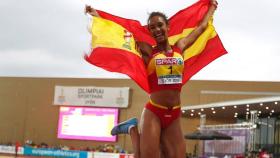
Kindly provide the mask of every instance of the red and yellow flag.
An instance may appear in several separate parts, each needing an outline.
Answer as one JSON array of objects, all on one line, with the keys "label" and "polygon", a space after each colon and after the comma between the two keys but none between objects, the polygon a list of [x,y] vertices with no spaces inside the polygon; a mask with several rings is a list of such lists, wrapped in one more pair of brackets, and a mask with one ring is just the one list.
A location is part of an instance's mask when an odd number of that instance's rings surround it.
[{"label": "red and yellow flag", "polygon": [[[196,42],[183,53],[184,63],[185,68],[184,71],[183,84],[187,82],[191,77],[204,67],[219,57],[227,53],[219,37],[216,32],[211,19],[208,23],[208,27],[196,41]],[[189,7],[182,10],[178,12],[169,19],[170,30],[169,31],[169,43],[174,44],[179,38],[187,36],[199,23],[207,12],[209,7],[210,1],[208,0],[201,0]]]},{"label": "red and yellow flag", "polygon": [[[136,51],[135,44],[135,40],[133,35],[130,30],[115,22],[111,20],[105,19],[106,18],[93,17],[92,32],[92,47],[93,49],[90,55],[85,57],[88,62],[94,65],[102,68],[109,71],[122,73],[128,75],[132,79],[142,88],[149,93],[149,87],[147,78],[146,69],[144,64],[140,53]],[[136,23],[136,26],[141,25]]]},{"label": "red and yellow flag", "polygon": [[[109,71],[122,73],[127,75],[137,83],[142,88],[147,92],[150,93],[147,77],[147,72],[140,53],[135,48],[135,40],[140,41],[155,45],[155,41],[151,36],[146,26],[142,26],[139,21],[119,17],[101,11],[97,11],[102,18],[93,17],[92,30],[92,47],[93,49],[90,55],[85,57],[88,62],[94,65]],[[210,20],[207,28],[204,32],[191,47],[186,50],[183,54],[185,66],[184,71],[183,83],[185,83],[196,73],[208,64],[217,58],[226,53],[226,52]],[[209,0],[201,0],[191,6],[178,12],[169,19],[170,30],[169,28],[169,40],[172,45],[180,38],[188,35],[199,23],[207,12],[209,5]]]}]

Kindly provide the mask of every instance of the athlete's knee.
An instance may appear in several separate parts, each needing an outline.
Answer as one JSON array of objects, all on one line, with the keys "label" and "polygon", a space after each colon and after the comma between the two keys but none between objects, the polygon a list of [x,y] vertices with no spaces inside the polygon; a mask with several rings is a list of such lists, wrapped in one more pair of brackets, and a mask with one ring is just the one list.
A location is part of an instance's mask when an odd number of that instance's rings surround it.
[{"label": "athlete's knee", "polygon": [[167,154],[169,158],[183,158],[184,154],[185,156],[186,148],[186,143],[183,141],[178,142],[176,145],[172,145],[172,147],[168,149],[166,154]]},{"label": "athlete's knee", "polygon": [[160,154],[160,152],[159,147],[154,146],[150,145],[143,145],[145,146],[141,146],[140,149],[140,154],[141,152],[140,157],[143,158],[158,158]]}]

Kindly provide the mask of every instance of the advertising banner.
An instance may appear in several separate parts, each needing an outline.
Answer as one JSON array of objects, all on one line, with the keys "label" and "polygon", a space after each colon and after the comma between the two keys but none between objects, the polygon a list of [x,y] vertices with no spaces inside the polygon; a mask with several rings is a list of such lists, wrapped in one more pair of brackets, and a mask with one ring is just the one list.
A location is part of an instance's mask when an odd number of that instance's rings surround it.
[{"label": "advertising banner", "polygon": [[47,149],[41,148],[37,148],[25,147],[24,150],[24,155],[37,156],[44,156],[55,157],[59,157],[76,158],[87,158],[87,154],[88,155],[86,151],[79,151],[63,150]]},{"label": "advertising banner", "polygon": [[119,154],[117,153],[110,153],[98,152],[94,152],[93,154],[93,158],[119,158]]},{"label": "advertising banner", "polygon": [[[11,154],[15,154],[16,152],[15,146],[12,146],[0,145],[0,153]],[[21,154],[22,156],[23,152],[23,147],[19,147],[17,153],[17,154]]]},{"label": "advertising banner", "polygon": [[129,87],[93,87],[91,86],[81,87],[59,86],[55,86],[54,105],[58,105],[77,106],[88,106],[111,107],[115,107],[124,108],[128,107],[129,89]]}]

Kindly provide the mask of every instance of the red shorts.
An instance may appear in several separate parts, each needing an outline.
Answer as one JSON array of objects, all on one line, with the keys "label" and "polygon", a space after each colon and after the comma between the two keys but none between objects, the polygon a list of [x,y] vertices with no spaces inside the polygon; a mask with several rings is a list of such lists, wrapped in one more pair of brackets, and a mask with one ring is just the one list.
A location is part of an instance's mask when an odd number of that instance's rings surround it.
[{"label": "red shorts", "polygon": [[160,119],[161,123],[161,128],[166,128],[175,120],[180,117],[181,111],[181,107],[179,106],[175,106],[172,108],[168,108],[164,106],[156,104],[150,101],[146,104],[145,108],[149,110],[155,114]]}]

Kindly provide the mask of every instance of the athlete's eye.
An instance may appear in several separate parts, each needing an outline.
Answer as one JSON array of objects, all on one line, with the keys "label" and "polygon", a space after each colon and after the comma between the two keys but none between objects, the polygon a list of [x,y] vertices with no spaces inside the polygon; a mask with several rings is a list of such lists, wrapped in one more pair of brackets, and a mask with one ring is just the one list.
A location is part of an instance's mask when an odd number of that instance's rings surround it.
[{"label": "athlete's eye", "polygon": [[149,28],[151,30],[155,29],[155,26],[154,25],[150,25]]},{"label": "athlete's eye", "polygon": [[158,23],[157,25],[158,27],[162,27],[163,25],[163,23]]}]

